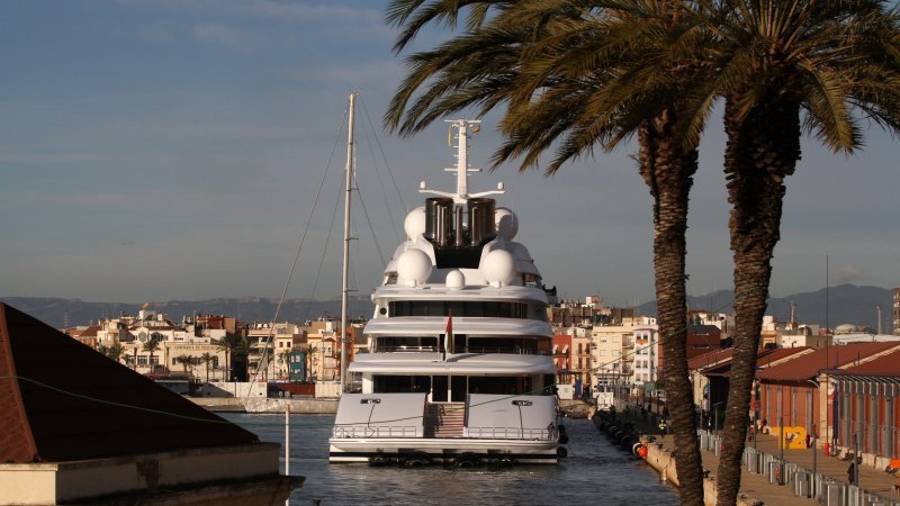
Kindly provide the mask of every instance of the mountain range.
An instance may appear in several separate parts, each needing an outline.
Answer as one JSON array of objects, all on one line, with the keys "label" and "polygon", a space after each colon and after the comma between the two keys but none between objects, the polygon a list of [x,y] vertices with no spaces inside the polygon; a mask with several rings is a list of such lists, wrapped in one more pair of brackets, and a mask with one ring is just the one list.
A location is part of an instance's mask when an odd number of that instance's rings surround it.
[{"label": "mountain range", "polygon": [[[56,327],[82,325],[107,317],[113,317],[122,314],[136,314],[142,304],[103,302],[88,302],[77,299],[34,297],[0,297],[3,301]],[[881,305],[883,312],[883,332],[891,332],[891,291],[881,287],[844,284],[829,288],[828,324],[832,327],[848,322],[877,329],[876,305]],[[152,308],[165,313],[173,320],[180,321],[183,316],[197,314],[224,314],[233,315],[244,321],[271,321],[278,301],[269,298],[245,297],[241,298],[220,298],[201,300],[174,300],[150,304]],[[790,314],[790,302],[795,302],[797,320],[802,323],[816,323],[825,326],[825,289],[800,293],[770,299],[767,313],[773,315],[780,321],[788,321]],[[339,315],[341,303],[337,300],[290,299],[285,301],[279,315],[279,321],[303,321],[323,315]],[[734,293],[729,290],[720,290],[703,295],[689,297],[690,308],[726,313],[733,312]],[[355,297],[350,300],[350,314],[355,318],[371,317],[372,305],[367,297]],[[654,315],[656,311],[655,300],[639,305],[640,313]]]},{"label": "mountain range", "polygon": [[[845,322],[877,329],[877,317],[876,304],[882,307],[882,329],[884,333],[890,333],[892,329],[891,320],[891,310],[892,298],[890,289],[872,286],[861,286],[850,284],[844,284],[828,288],[828,309],[827,324],[832,328]],[[773,297],[768,300],[767,314],[775,316],[778,321],[788,321],[790,316],[790,305],[792,301],[796,305],[796,321],[803,323],[826,325],[825,288],[810,292],[803,292],[781,297]],[[730,290],[719,290],[705,295],[688,297],[688,303],[691,309],[703,309],[714,312],[733,313],[734,293]],[[656,315],[655,300],[640,305],[639,309],[644,314]]]},{"label": "mountain range", "polygon": [[[124,314],[136,314],[144,304],[105,302],[89,302],[76,299],[39,297],[0,297],[1,300],[55,327],[86,325],[106,317],[114,317]],[[235,316],[242,321],[253,322],[271,321],[278,303],[276,299],[253,297],[238,298],[220,298],[201,300],[175,300],[149,303],[152,309],[164,313],[173,321],[180,322],[183,316],[198,314],[223,314]],[[284,301],[277,320],[301,322],[324,315],[340,315],[340,300],[289,299]],[[371,318],[372,305],[368,298],[350,297],[349,312],[352,318]]]}]

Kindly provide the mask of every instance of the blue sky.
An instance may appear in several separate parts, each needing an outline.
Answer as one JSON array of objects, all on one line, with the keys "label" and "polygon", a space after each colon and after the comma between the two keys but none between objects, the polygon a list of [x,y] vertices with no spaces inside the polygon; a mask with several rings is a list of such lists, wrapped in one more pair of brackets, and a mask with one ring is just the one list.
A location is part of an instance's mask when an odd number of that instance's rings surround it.
[{"label": "blue sky", "polygon": [[[390,51],[394,32],[383,23],[383,2],[255,0],[32,0],[0,2],[0,273],[0,295],[78,297],[86,300],[125,301],[278,295],[338,131],[349,90],[359,90],[407,205],[418,203],[417,180],[449,186],[453,180],[439,170],[452,162],[443,124],[407,140],[380,132],[380,117],[403,72],[403,62]],[[520,214],[520,238],[531,250],[547,281],[569,296],[597,292],[618,305],[652,298],[650,198],[629,158],[630,148],[573,164],[553,178],[515,172],[511,166],[473,179],[473,187],[489,187],[502,178],[511,192],[500,200]],[[822,286],[825,252],[830,253],[833,281],[900,287],[900,222],[895,193],[900,184],[897,141],[874,128],[867,133],[867,150],[853,157],[836,156],[806,139],[803,158],[788,187],[781,243],[776,252],[773,293],[780,295]],[[731,286],[731,264],[721,163],[724,141],[717,118],[704,139],[688,234],[690,291],[697,294]],[[360,186],[383,250],[394,250],[402,209],[373,140],[375,134],[360,111],[358,157]],[[289,296],[310,297],[340,182],[343,154],[339,145]],[[382,267],[357,204],[354,277],[361,292],[372,289]],[[333,235],[316,297],[329,298],[338,294],[338,241]],[[498,141],[491,116],[473,146],[472,164],[485,161]],[[433,29],[416,42],[424,49],[447,34]]]}]

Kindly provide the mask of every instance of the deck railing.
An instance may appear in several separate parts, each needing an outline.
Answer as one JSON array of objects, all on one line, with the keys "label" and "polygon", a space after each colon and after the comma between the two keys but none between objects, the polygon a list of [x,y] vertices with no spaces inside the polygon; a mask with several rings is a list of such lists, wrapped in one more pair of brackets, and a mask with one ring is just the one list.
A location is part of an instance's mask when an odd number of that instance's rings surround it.
[{"label": "deck railing", "polygon": [[466,438],[485,439],[520,440],[545,441],[552,441],[558,439],[558,433],[555,426],[551,428],[530,428],[508,427],[466,427]]},{"label": "deck railing", "polygon": [[333,438],[412,438],[421,437],[421,433],[416,429],[421,429],[421,427],[413,426],[394,426],[384,425],[380,426],[366,425],[350,425],[348,426],[334,426],[332,433]]},{"label": "deck railing", "polygon": [[[558,439],[558,433],[555,427],[551,429],[545,428],[488,427],[467,427],[464,438],[473,439],[515,440],[536,441],[553,441]],[[332,434],[333,438],[425,438],[418,430],[421,427],[413,426],[376,426],[355,425],[351,426],[337,426],[333,428]]]}]

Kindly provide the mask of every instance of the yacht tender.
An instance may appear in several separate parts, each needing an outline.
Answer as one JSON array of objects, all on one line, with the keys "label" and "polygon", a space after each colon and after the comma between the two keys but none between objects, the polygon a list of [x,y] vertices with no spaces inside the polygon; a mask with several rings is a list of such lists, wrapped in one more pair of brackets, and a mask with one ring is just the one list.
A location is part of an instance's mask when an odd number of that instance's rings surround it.
[{"label": "yacht tender", "polygon": [[457,173],[456,193],[429,190],[422,181],[419,192],[435,195],[405,217],[404,228],[408,239],[399,246],[385,269],[382,285],[373,292],[374,315],[364,329],[370,352],[359,354],[349,366],[349,372],[362,378],[362,392],[342,394],[330,443],[330,461],[414,464],[448,461],[464,467],[486,461],[534,463],[555,463],[566,451],[560,445],[554,364],[551,357],[552,330],[547,320],[547,307],[556,293],[544,289],[539,272],[525,246],[514,241],[518,226],[516,215],[486,196],[504,193],[502,183],[493,191],[469,194],[467,185],[470,169],[467,162],[468,131],[477,121],[453,120],[450,127],[457,129],[457,167],[445,170]]}]

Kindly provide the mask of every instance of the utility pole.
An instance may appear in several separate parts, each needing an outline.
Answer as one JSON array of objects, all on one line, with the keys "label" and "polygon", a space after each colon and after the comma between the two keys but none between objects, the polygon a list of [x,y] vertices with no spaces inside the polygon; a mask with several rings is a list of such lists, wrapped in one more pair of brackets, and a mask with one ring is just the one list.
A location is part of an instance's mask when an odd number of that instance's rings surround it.
[{"label": "utility pole", "polygon": [[877,319],[877,333],[878,335],[882,334],[882,309],[880,305],[876,305]]},{"label": "utility pole", "polygon": [[340,372],[341,394],[346,387],[347,353],[348,293],[349,276],[350,226],[350,220],[354,143],[354,111],[356,92],[349,94],[349,96],[347,157],[345,171],[345,192],[344,213],[343,260],[341,297],[341,328],[340,343],[341,347],[340,358]]}]

